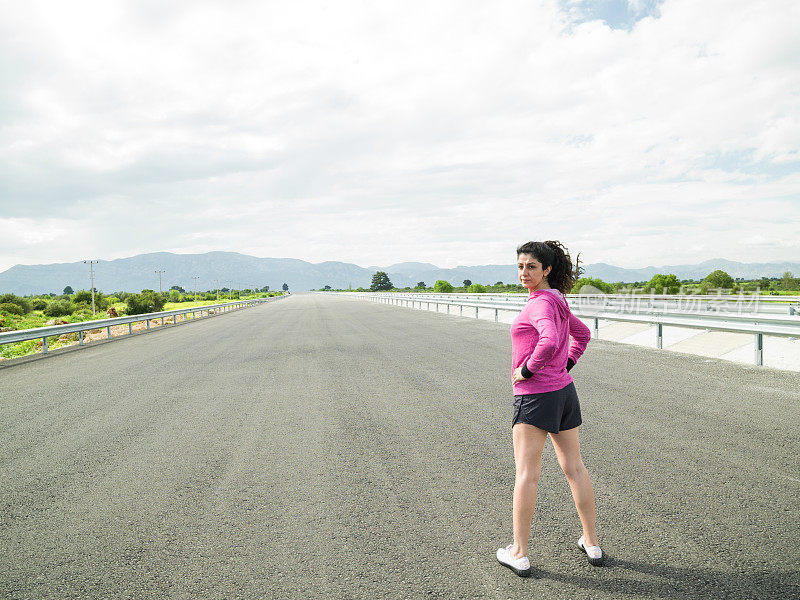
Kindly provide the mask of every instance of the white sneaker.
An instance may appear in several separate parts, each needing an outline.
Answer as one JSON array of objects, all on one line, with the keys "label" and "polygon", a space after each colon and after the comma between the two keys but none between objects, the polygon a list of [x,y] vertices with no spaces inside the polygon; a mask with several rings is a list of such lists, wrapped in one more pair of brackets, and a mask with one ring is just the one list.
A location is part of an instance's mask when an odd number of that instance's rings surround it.
[{"label": "white sneaker", "polygon": [[501,564],[509,568],[521,577],[529,577],[531,573],[531,569],[529,560],[527,556],[515,559],[511,555],[511,550],[514,544],[511,544],[504,548],[499,548],[496,553],[497,559]]},{"label": "white sneaker", "polygon": [[587,556],[590,563],[594,566],[600,566],[605,562],[606,556],[599,546],[584,546],[584,536],[581,536],[578,541],[578,546]]}]

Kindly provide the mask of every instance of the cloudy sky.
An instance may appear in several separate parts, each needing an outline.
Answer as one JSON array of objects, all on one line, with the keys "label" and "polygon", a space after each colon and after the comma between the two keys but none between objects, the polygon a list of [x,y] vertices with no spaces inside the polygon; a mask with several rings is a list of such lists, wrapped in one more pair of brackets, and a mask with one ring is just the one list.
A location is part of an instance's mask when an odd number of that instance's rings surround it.
[{"label": "cloudy sky", "polygon": [[797,0],[736,0],[304,1],[0,1],[0,272],[13,265],[117,258],[158,251],[185,253],[228,250],[259,256],[344,261],[366,266],[418,260],[443,266],[514,262],[514,246],[529,239],[560,239],[587,263],[605,262],[625,267],[691,263],[717,257],[750,262],[800,260],[800,4]]}]

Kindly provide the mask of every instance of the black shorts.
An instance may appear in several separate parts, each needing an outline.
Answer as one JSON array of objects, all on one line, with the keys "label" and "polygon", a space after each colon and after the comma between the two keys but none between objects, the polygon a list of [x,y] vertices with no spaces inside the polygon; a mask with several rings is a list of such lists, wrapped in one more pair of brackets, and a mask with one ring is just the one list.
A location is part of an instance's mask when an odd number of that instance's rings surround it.
[{"label": "black shorts", "polygon": [[582,421],[579,402],[574,383],[571,383],[559,390],[532,394],[514,396],[514,409],[512,426],[518,423],[525,423],[547,431],[553,433],[574,428],[580,425]]}]

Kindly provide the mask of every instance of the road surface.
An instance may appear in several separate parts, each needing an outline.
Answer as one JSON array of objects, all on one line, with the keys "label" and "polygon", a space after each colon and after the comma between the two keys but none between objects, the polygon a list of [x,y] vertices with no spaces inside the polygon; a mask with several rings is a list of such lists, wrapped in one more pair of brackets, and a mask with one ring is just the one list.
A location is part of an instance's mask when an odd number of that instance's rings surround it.
[{"label": "road surface", "polygon": [[547,443],[529,554],[536,577],[525,581],[496,563],[495,549],[510,542],[514,469],[511,440],[510,343],[508,325],[310,294],[201,321],[38,358],[9,362],[0,368],[0,598],[355,598],[633,598],[790,598],[800,596],[800,459],[800,375],[601,341],[593,342],[573,372],[583,407],[582,451],[596,489],[599,537],[611,559],[607,568],[592,568],[574,545],[581,531],[567,484]]}]

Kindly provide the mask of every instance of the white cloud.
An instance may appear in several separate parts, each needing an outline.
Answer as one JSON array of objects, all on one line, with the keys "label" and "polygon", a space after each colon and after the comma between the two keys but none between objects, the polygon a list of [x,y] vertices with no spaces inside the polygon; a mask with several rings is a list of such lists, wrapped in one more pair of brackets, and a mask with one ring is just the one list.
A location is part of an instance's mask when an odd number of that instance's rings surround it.
[{"label": "white cloud", "polygon": [[[516,243],[531,238],[563,238],[588,262],[609,262],[625,266],[699,261],[718,256],[747,261],[797,260],[800,214],[798,105],[800,96],[798,4],[792,1],[628,1],[630,11],[644,17],[627,29],[614,29],[598,20],[573,21],[557,0],[536,2],[339,3],[208,2],[166,5],[144,2],[27,3],[8,8],[0,32],[0,218],[26,222],[29,230],[47,231],[55,214],[67,214],[88,234],[0,244],[0,270],[19,262],[78,260],[88,255],[109,258],[156,250],[203,251],[221,249],[310,260],[344,260],[366,265],[415,260],[446,265],[506,262]],[[773,244],[746,243],[755,229]]]}]

